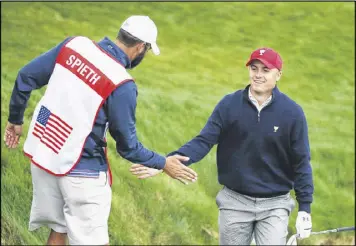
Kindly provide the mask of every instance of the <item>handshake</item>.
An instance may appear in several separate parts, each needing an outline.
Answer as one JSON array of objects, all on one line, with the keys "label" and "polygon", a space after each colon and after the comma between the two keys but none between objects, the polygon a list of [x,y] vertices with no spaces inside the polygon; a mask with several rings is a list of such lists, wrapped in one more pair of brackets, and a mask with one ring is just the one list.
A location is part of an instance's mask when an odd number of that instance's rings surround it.
[{"label": "handshake", "polygon": [[189,157],[182,156],[178,155],[173,155],[175,156],[170,156],[166,158],[166,162],[164,168],[160,170],[154,168],[150,168],[140,164],[133,164],[130,169],[131,173],[136,176],[140,179],[144,179],[155,176],[163,171],[169,176],[174,179],[176,179],[184,184],[188,184],[188,182],[194,182],[197,180],[198,176],[196,172],[190,168],[181,163],[181,161],[188,161]]}]

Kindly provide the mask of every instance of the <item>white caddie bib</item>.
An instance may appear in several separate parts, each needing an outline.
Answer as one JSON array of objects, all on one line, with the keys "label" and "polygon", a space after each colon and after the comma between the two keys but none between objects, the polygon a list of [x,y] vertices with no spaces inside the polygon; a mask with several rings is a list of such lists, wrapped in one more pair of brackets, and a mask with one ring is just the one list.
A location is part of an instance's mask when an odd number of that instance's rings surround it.
[{"label": "white caddie bib", "polygon": [[107,54],[93,41],[85,37],[75,37],[66,43],[57,57],[55,66],[44,95],[36,106],[24,146],[24,152],[31,160],[35,164],[50,173],[59,176],[67,175],[79,161],[86,140],[91,131],[99,110],[107,98],[115,89],[126,81],[133,80],[124,67]]}]

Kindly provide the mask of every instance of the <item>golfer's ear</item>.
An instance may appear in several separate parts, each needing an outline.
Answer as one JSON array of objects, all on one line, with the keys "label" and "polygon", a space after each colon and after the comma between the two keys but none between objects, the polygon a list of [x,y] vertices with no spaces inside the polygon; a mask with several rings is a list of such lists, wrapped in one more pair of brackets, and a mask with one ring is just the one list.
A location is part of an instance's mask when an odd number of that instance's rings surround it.
[{"label": "golfer's ear", "polygon": [[281,79],[282,75],[282,71],[281,70],[277,72],[276,82],[277,81],[279,81]]}]

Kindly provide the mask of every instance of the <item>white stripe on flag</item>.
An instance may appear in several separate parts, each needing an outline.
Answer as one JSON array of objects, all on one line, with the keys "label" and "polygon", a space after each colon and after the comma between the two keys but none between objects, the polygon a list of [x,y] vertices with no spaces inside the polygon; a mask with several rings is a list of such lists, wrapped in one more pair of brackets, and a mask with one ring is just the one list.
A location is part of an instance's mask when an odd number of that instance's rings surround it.
[{"label": "white stripe on flag", "polygon": [[56,133],[59,137],[65,141],[65,139],[69,136],[66,134],[62,132],[64,131],[62,131],[55,126],[49,123],[47,123],[46,128],[46,130],[50,130],[52,132]]},{"label": "white stripe on flag", "polygon": [[56,126],[63,130],[63,131],[69,135],[72,129],[63,124],[62,122],[58,120],[54,117],[51,116],[53,115],[51,115],[48,120],[47,124],[50,123],[54,124],[52,123],[56,124],[54,125]]}]

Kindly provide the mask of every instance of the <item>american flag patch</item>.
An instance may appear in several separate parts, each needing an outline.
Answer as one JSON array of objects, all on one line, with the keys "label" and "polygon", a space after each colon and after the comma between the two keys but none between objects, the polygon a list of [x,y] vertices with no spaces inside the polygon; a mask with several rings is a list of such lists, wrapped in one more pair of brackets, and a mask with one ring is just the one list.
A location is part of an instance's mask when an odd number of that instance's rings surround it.
[{"label": "american flag patch", "polygon": [[43,106],[42,105],[36,120],[33,132],[31,133],[35,136],[40,139],[40,141],[57,154],[58,154],[64,144],[72,131],[72,127],[70,126],[60,118],[51,112],[50,110]]}]

